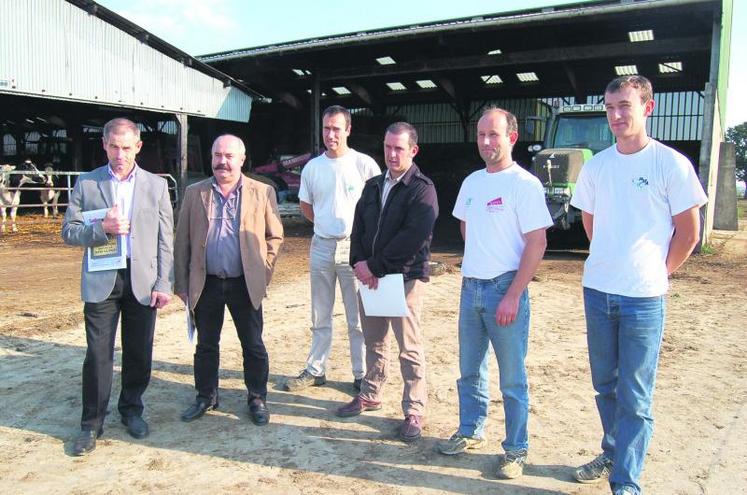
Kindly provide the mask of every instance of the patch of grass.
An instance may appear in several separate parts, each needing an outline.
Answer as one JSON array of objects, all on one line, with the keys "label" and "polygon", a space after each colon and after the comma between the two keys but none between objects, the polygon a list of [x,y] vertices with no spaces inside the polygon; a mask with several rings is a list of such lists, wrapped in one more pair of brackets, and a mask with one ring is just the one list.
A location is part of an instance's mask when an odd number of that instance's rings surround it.
[{"label": "patch of grass", "polygon": [[705,255],[712,255],[716,254],[716,249],[710,244],[705,244],[701,246],[701,249],[700,254]]},{"label": "patch of grass", "polygon": [[737,197],[737,215],[739,219],[747,220],[747,198]]}]

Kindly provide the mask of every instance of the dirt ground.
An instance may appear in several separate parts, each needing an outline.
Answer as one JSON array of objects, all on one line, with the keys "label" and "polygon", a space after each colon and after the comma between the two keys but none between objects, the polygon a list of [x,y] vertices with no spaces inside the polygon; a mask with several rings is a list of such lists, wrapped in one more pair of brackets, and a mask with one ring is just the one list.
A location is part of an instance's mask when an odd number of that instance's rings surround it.
[{"label": "dirt ground", "polygon": [[[530,385],[530,459],[524,478],[512,481],[496,480],[494,472],[504,425],[495,363],[491,363],[491,409],[486,450],[473,454],[445,458],[434,451],[434,444],[454,432],[457,422],[456,380],[458,376],[456,327],[460,284],[458,246],[439,246],[435,256],[447,269],[428,285],[422,320],[426,335],[429,391],[428,422],[423,438],[410,446],[397,441],[396,430],[401,420],[401,386],[395,353],[383,410],[346,420],[335,417],[332,410],[353,396],[342,305],[335,306],[336,337],[326,386],[296,393],[280,392],[279,383],[302,370],[309,344],[308,227],[291,220],[270,293],[264,304],[265,336],[271,362],[270,394],[271,424],[259,429],[248,420],[243,388],[240,346],[228,318],[222,343],[221,408],[188,425],[179,421],[179,413],[193,400],[192,345],[186,341],[183,309],[174,302],[160,314],[156,331],[153,379],[144,399],[152,434],[144,441],[129,438],[116,413],[116,395],[119,389],[119,351],[118,347],[112,408],[96,451],[84,459],[70,456],[71,440],[78,430],[80,411],[80,370],[85,350],[79,295],[80,250],[61,245],[58,224],[25,217],[18,222],[21,233],[0,238],[0,493],[179,493],[201,491],[216,493],[331,493],[418,494],[422,493],[587,494],[609,493],[605,485],[578,485],[571,480],[572,467],[591,459],[598,451],[600,431],[588,369],[580,280],[585,252],[578,250],[550,251],[530,288],[533,316],[528,363]],[[717,232],[710,254],[696,256],[673,278],[668,300],[668,317],[655,398],[656,431],[651,444],[642,481],[646,494],[747,494],[747,375],[744,313],[747,301],[747,231],[738,232]]]}]

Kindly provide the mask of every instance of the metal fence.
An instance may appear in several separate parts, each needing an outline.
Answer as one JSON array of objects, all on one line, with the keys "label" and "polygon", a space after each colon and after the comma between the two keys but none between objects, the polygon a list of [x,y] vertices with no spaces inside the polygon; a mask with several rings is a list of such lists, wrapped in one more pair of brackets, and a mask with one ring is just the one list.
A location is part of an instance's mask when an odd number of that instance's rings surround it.
[{"label": "metal fence", "polygon": [[[551,114],[553,105],[592,104],[604,103],[604,98],[602,94],[589,96],[583,101],[579,101],[574,97],[563,97],[482,100],[470,102],[466,134],[459,114],[453,105],[446,103],[408,104],[387,106],[385,110],[387,115],[404,119],[417,127],[420,143],[458,143],[474,141],[476,137],[476,124],[480,117],[483,109],[488,106],[497,106],[510,111],[518,118],[520,141],[539,141],[543,139],[547,119]],[[650,136],[661,141],[696,141],[701,139],[704,109],[703,92],[690,91],[654,93],[656,104],[653,114],[648,118],[647,127]],[[351,114],[363,116],[374,116],[369,108],[351,108]],[[532,120],[534,125],[530,126],[525,125],[528,120]]]},{"label": "metal fence", "polygon": [[[39,171],[44,175],[53,177],[54,186],[39,185],[35,184],[29,185],[25,185],[17,189],[6,187],[5,190],[14,191],[18,189],[22,192],[43,191],[51,191],[60,192],[60,198],[64,197],[69,198],[78,176],[87,172],[45,171]],[[164,177],[167,181],[172,207],[176,207],[179,202],[179,189],[176,179],[170,174],[159,173],[158,176]],[[37,203],[25,202],[22,201],[18,206],[19,209],[24,208],[41,208],[46,205],[41,202]],[[29,172],[19,171],[5,171],[2,175],[29,175]],[[57,203],[57,207],[64,207],[69,204],[67,198],[64,203],[61,201]],[[46,206],[51,207],[53,203],[49,202]]]}]

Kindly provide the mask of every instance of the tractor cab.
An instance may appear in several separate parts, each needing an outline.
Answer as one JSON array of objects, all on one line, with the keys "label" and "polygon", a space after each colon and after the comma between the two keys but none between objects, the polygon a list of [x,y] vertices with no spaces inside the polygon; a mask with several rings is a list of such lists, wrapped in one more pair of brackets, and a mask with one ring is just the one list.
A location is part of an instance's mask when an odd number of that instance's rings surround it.
[{"label": "tractor cab", "polygon": [[596,153],[614,144],[614,138],[608,126],[604,104],[590,105],[565,105],[555,110],[547,125],[543,146],[535,145],[529,149],[535,154],[532,160],[531,171],[543,183],[548,207],[555,223],[555,228],[566,230],[581,220],[580,212],[570,206],[570,199],[575,190],[576,180],[583,165]]}]

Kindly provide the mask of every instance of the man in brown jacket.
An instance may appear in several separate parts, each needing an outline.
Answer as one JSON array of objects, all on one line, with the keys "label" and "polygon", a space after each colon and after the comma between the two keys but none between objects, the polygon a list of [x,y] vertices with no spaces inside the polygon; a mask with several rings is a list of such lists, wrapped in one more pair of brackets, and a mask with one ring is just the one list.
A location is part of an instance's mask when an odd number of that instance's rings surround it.
[{"label": "man in brown jacket", "polygon": [[192,310],[198,337],[194,359],[196,400],[180,417],[187,422],[200,418],[207,410],[218,408],[219,343],[226,305],[232,315],[243,351],[244,380],[247,388],[250,419],[257,425],[265,425],[269,420],[266,399],[269,364],[268,355],[262,339],[263,322],[261,305],[284,236],[273,188],[244,176],[240,171],[246,157],[244,143],[235,135],[222,135],[215,140],[212,149],[212,167],[214,176],[187,188],[180,210],[175,240],[175,292]]}]

